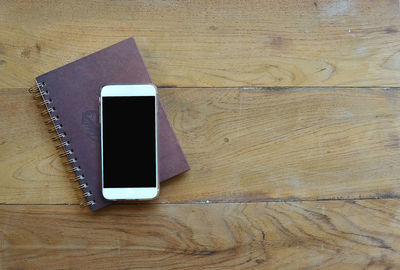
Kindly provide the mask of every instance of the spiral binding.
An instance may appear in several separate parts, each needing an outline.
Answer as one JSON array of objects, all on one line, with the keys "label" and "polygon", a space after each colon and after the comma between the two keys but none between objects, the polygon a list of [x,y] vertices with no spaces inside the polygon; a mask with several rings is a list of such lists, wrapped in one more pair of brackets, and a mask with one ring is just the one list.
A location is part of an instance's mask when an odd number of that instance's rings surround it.
[{"label": "spiral binding", "polygon": [[[50,91],[47,87],[46,82],[41,82],[28,89],[28,92],[32,94],[34,99],[38,101],[37,106],[41,107],[45,106],[45,109],[40,112],[43,117],[47,116],[50,118],[45,121],[46,125],[54,124],[47,132],[56,134],[51,138],[54,141],[59,141],[59,143],[56,147],[56,149],[64,149],[64,153],[59,154],[59,158],[68,157],[68,161],[63,164],[66,165],[72,165],[72,168],[67,170],[69,172],[74,172],[75,176],[71,178],[70,177],[71,181],[78,181],[79,183],[78,189],[84,190],[84,193],[80,196],[88,200],[79,204],[82,206],[92,206],[96,204],[95,200],[88,199],[94,194],[89,190],[89,184],[86,182],[84,182],[85,176],[82,172],[81,168],[78,164],[78,160],[76,157],[72,157],[75,151],[71,148],[70,149],[71,143],[67,138],[67,134],[62,130],[64,126],[60,123],[60,119],[59,115],[56,115],[56,108],[50,104],[54,103],[50,96]],[[40,98],[43,100],[39,102]]]},{"label": "spiral binding", "polygon": [[62,133],[59,133],[51,138],[53,141],[58,141],[58,140],[63,138],[66,137],[67,134],[64,132],[60,132]]}]

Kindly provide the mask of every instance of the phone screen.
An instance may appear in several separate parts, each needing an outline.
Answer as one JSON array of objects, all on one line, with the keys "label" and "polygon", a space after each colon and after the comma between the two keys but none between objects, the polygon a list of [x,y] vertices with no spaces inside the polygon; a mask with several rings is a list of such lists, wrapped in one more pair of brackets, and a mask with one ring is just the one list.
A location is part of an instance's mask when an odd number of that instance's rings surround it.
[{"label": "phone screen", "polygon": [[104,188],[129,188],[156,187],[156,135],[155,104],[156,100],[155,96],[129,96],[125,97],[102,97],[103,159],[103,182]]}]

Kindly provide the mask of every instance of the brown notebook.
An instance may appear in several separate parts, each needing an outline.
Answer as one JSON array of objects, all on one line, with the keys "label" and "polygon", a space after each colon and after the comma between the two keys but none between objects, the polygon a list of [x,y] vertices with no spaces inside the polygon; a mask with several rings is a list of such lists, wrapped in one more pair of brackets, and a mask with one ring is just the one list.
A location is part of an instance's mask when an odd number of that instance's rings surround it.
[{"label": "brown notebook", "polygon": [[[87,199],[85,205],[89,205],[94,212],[112,203],[102,197],[101,188],[100,129],[98,119],[98,100],[101,87],[108,84],[142,84],[151,83],[151,79],[146,68],[133,37],[123,41],[71,63],[37,77],[36,81],[46,109],[52,120],[57,135],[60,139],[65,151],[63,155],[67,156],[72,165],[72,170],[77,174],[74,178],[79,182]],[[159,98],[158,99],[158,150],[159,180],[163,181],[189,170],[189,166],[182,151]]]}]

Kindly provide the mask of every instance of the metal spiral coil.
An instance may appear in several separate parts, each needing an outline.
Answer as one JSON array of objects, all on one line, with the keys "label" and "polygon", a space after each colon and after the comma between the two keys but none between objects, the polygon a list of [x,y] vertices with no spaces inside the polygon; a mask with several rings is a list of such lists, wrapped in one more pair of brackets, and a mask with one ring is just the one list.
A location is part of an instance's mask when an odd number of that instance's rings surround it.
[{"label": "metal spiral coil", "polygon": [[89,190],[88,192],[84,192],[81,196],[82,198],[86,198],[92,196],[92,194]]},{"label": "metal spiral coil", "polygon": [[53,128],[48,129],[48,132],[51,133],[57,130],[62,128],[63,127],[62,124],[58,124],[52,127]]},{"label": "metal spiral coil", "polygon": [[47,108],[40,112],[42,113],[39,113],[43,116],[47,116],[47,115],[52,113],[56,110],[55,107],[50,107],[52,108]]},{"label": "metal spiral coil", "polygon": [[77,162],[77,159],[76,158],[72,158],[70,159],[66,162],[63,163],[63,165],[69,165]]},{"label": "metal spiral coil", "polygon": [[48,125],[52,124],[54,122],[59,120],[59,116],[54,116],[49,119],[50,120],[45,121],[45,124]]},{"label": "metal spiral coil", "polygon": [[95,201],[96,200],[93,200],[89,201],[80,203],[80,206],[91,206],[96,204]]},{"label": "metal spiral coil", "polygon": [[34,94],[35,94],[40,91],[39,86],[40,85],[36,84],[34,86],[29,88],[28,91],[29,93]]},{"label": "metal spiral coil", "polygon": [[66,133],[64,132],[60,133],[59,133],[51,138],[51,140],[56,141],[60,140],[62,138],[66,137]]},{"label": "metal spiral coil", "polygon": [[61,149],[62,148],[70,145],[70,141],[65,141],[56,146],[56,149]]},{"label": "metal spiral coil", "polygon": [[37,106],[39,107],[50,104],[52,103],[52,99],[45,99],[47,100],[43,100],[43,101],[38,103]]},{"label": "metal spiral coil", "polygon": [[60,158],[68,156],[68,155],[72,155],[73,153],[73,149],[69,149],[71,150],[68,150],[60,154],[59,155]]},{"label": "metal spiral coil", "polygon": [[76,172],[81,171],[81,169],[78,165],[77,167],[73,167],[72,169],[67,170],[67,172]]},{"label": "metal spiral coil", "polygon": [[85,179],[84,175],[76,175],[78,176],[75,176],[69,179],[72,181],[80,181],[84,179]]},{"label": "metal spiral coil", "polygon": [[84,189],[88,187],[88,184],[86,183],[82,183],[84,184],[80,184],[78,187],[74,188],[78,190],[80,189]]},{"label": "metal spiral coil", "polygon": [[50,93],[47,91],[37,91],[37,92],[33,94],[33,98],[36,100],[40,99],[42,96],[47,95]]}]

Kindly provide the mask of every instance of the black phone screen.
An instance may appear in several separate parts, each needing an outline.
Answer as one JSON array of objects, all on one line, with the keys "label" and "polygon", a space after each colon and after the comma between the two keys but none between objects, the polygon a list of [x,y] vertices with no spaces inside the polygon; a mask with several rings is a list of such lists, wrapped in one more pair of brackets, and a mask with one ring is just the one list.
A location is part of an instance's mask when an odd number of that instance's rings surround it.
[{"label": "black phone screen", "polygon": [[131,96],[127,97],[102,97],[102,136],[103,145],[102,149],[103,165],[103,182],[104,188],[127,188],[156,187],[156,121],[155,106],[156,98],[153,96]]}]

